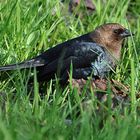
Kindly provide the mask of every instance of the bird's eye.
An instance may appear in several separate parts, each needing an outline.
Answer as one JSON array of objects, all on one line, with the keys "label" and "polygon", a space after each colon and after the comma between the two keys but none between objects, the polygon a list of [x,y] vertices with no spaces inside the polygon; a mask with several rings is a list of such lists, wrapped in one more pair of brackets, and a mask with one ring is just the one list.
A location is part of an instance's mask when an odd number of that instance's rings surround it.
[{"label": "bird's eye", "polygon": [[117,28],[116,30],[115,28],[114,33],[119,34],[120,32]]},{"label": "bird's eye", "polygon": [[114,29],[113,33],[114,31],[114,33],[119,35],[120,34],[124,32],[124,30],[120,28],[121,29]]}]

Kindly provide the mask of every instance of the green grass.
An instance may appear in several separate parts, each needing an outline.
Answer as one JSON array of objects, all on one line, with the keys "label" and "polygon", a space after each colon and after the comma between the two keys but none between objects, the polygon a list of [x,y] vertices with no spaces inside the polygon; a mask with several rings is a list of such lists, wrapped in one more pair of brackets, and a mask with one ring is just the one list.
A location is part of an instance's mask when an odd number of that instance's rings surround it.
[{"label": "green grass", "polygon": [[[72,89],[67,87],[63,90],[57,87],[53,91],[52,86],[52,81],[47,85],[45,98],[41,100],[38,94],[38,84],[35,80],[34,85],[35,85],[34,92],[35,96],[31,104],[27,91],[27,82],[32,71],[20,71],[18,70],[14,72],[4,73],[0,73],[0,91],[2,96],[0,101],[1,105],[0,114],[0,139],[11,140],[27,140],[32,139],[39,140],[46,139],[61,140],[70,139],[77,140],[99,139],[112,140],[139,139],[140,135],[140,119],[139,106],[140,104],[135,95],[139,92],[140,86],[140,57],[139,55],[140,51],[139,47],[140,41],[140,5],[139,0],[132,1],[128,0],[108,0],[105,5],[101,0],[95,0],[96,12],[81,19],[76,19],[68,14],[66,9],[61,10],[58,0],[1,0],[0,5],[0,65],[4,65],[19,62],[31,58],[53,46],[64,41],[88,32],[93,30],[98,25],[109,22],[117,22],[132,30],[131,31],[136,33],[134,38],[130,38],[126,42],[122,52],[122,60],[116,71],[116,74],[113,74],[113,78],[131,87],[129,93],[131,101],[131,106],[127,106],[122,110],[117,109],[111,110],[110,107],[110,100],[106,107],[102,104],[104,110],[98,114],[95,109],[97,102],[92,91],[88,98],[86,108],[82,106],[85,99],[85,94],[86,88],[81,96],[78,94],[77,89]],[[65,121],[67,119],[71,119],[73,123],[67,125]],[[52,15],[54,8],[57,10],[56,14]],[[2,97],[6,99],[4,106],[3,104]],[[112,115],[116,117],[113,121]],[[34,80],[37,77],[34,74]]]}]

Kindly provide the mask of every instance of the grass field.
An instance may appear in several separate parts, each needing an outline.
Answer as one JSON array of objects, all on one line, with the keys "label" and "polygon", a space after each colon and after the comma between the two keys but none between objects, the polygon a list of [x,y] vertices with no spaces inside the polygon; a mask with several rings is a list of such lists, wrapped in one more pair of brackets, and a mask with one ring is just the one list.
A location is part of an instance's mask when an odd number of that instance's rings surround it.
[{"label": "grass field", "polygon": [[[139,0],[108,0],[103,3],[102,0],[95,0],[94,3],[96,7],[96,11],[89,16],[86,16],[81,19],[77,18],[69,14],[65,8],[62,11],[58,0],[0,0],[0,65],[4,65],[19,62],[31,58],[53,46],[64,41],[88,32],[93,30],[97,26],[104,23],[113,22],[117,22],[128,28],[135,33],[135,36],[130,38],[125,43],[125,47],[123,48],[121,61],[116,71],[113,75],[113,79],[117,80],[130,87],[129,95],[131,104],[120,110],[116,109],[112,110],[107,107],[106,112],[99,114],[96,112],[94,107],[96,103],[93,96],[88,98],[88,102],[90,102],[88,109],[84,109],[82,103],[84,96],[80,96],[75,89],[73,90],[67,87],[63,90],[57,87],[53,91],[51,87],[52,81],[47,85],[45,97],[41,100],[38,94],[38,85],[35,79],[34,97],[32,103],[30,100],[27,91],[27,82],[31,73],[30,71],[17,71],[6,73],[0,73],[0,92],[1,96],[0,123],[0,140],[32,140],[30,139],[39,140],[67,140],[65,139],[74,140],[88,140],[92,139],[95,140],[99,139],[112,140],[135,140],[140,138],[140,116],[139,107],[140,105],[139,100],[136,100],[136,95],[140,89],[140,46],[139,48],[140,40],[140,4]],[[3,96],[7,100],[3,104]],[[112,116],[116,116],[113,121]],[[102,115],[105,113],[105,117]]]}]

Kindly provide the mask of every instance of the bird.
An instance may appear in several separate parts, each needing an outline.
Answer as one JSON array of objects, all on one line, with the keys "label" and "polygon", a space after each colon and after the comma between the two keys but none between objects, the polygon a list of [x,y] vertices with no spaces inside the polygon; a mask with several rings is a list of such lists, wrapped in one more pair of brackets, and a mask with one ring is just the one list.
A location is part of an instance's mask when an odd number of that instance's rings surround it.
[{"label": "bird", "polygon": [[70,73],[71,70],[72,72],[72,78],[77,79],[83,78],[84,79],[88,79],[88,77],[96,78],[95,77],[101,78],[105,78],[107,74],[114,70],[121,56],[121,51],[124,39],[130,36],[134,35],[134,34],[120,24],[118,23],[106,23],[96,27],[93,31],[90,32],[75,38],[68,40],[53,47],[47,50],[41,54],[29,60],[26,60],[22,62],[17,64],[13,64],[5,66],[1,66],[0,68],[0,72],[3,71],[9,71],[19,69],[23,69],[36,68],[37,72],[37,81],[40,82],[47,82],[51,80],[56,78],[57,75],[58,79],[64,83],[68,80]]}]

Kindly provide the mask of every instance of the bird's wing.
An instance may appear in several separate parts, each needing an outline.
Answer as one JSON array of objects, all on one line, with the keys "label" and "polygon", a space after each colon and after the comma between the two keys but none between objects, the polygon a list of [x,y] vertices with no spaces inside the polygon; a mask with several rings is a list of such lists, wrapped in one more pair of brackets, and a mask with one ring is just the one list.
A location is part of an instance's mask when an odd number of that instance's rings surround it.
[{"label": "bird's wing", "polygon": [[42,67],[38,68],[39,72],[38,75],[39,79],[44,78],[46,76],[48,76],[58,72],[59,70],[62,73],[67,70],[68,72],[72,63],[74,69],[80,68],[91,67],[91,63],[95,61],[98,57],[100,55],[103,53],[104,53],[103,47],[95,43],[89,42],[76,42],[78,43],[71,44],[71,46],[67,48],[63,52],[60,58],[58,59],[56,59],[47,65],[46,65]]},{"label": "bird's wing", "polygon": [[45,73],[56,72],[59,65],[59,70],[61,66],[62,71],[64,69],[68,69],[70,65],[71,61],[72,62],[74,67],[85,67],[89,65],[90,65],[91,60],[93,61],[99,54],[103,52],[102,48],[98,44],[90,42],[75,42],[71,44],[64,44],[69,46],[63,46],[59,45],[55,47],[50,49],[36,57],[30,60],[25,61],[18,64],[9,65],[0,67],[0,71],[5,71],[19,69],[36,67],[40,67],[37,69],[41,70],[42,76],[44,72]]},{"label": "bird's wing", "polygon": [[[57,45],[54,47],[50,49],[49,49],[36,57],[32,59],[28,60],[25,61],[20,63],[9,65],[4,66],[0,67],[0,71],[5,71],[19,69],[29,68],[36,67],[40,67],[48,64],[59,58],[65,51],[65,50],[69,50],[69,46],[70,48],[71,44],[73,44],[78,41],[82,41],[87,40],[91,41],[90,36],[89,38],[89,34],[86,34],[79,37],[75,38],[72,39]],[[71,52],[67,55],[71,55],[72,52],[70,51]]]}]

